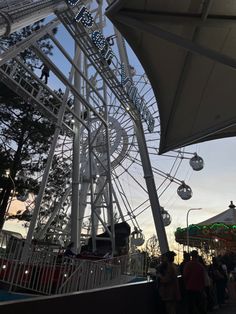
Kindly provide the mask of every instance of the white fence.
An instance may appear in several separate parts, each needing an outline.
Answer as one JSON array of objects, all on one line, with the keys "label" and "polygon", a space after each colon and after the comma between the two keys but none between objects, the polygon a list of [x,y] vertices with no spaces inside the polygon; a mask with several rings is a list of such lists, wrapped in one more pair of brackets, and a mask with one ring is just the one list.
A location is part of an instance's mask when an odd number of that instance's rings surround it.
[{"label": "white fence", "polygon": [[143,255],[139,253],[135,254],[122,256],[108,259],[92,260],[65,257],[58,252],[55,252],[55,248],[43,246],[32,245],[30,249],[27,261],[23,263],[21,259],[22,249],[25,242],[15,239],[10,241],[6,247],[1,249],[0,258],[0,281],[9,284],[11,291],[15,288],[25,289],[40,294],[48,295],[62,293],[68,293],[78,291],[82,291],[101,287],[119,285],[117,284],[126,283],[138,276],[143,276],[144,272],[144,260]]}]

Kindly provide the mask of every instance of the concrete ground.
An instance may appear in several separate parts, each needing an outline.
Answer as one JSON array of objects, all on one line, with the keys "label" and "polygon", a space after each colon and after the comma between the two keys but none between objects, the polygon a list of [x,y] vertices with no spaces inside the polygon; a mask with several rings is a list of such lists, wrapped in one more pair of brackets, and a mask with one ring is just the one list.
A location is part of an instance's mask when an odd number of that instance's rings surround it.
[{"label": "concrete ground", "polygon": [[236,282],[229,284],[229,295],[230,297],[228,302],[219,309],[216,310],[212,313],[221,314],[236,314]]},{"label": "concrete ground", "polygon": [[220,314],[236,314],[236,300],[231,300],[221,308],[214,311],[213,312],[213,313]]}]

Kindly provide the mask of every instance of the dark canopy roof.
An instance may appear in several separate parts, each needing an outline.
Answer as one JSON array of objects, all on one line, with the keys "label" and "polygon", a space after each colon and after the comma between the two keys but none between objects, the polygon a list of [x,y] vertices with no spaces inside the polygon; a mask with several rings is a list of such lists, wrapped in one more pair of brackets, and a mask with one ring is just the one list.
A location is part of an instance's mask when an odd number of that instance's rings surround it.
[{"label": "dark canopy roof", "polygon": [[108,16],[125,38],[133,49],[143,66],[153,87],[158,103],[161,122],[161,134],[160,153],[179,147],[193,143],[235,135],[236,129],[236,0],[183,0],[179,1],[169,0],[115,0],[106,11]]}]

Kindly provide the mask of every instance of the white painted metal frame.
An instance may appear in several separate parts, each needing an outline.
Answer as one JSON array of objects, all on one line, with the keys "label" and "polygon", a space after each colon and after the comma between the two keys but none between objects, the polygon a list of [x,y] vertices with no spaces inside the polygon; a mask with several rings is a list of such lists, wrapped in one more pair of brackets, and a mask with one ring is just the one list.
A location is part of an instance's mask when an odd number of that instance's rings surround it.
[{"label": "white painted metal frame", "polygon": [[[129,98],[112,71],[102,60],[95,46],[93,49],[89,38],[78,23],[74,25],[68,22],[73,20],[73,10],[58,12],[58,17],[75,40],[78,45],[93,66],[100,74],[104,80],[104,84],[109,86],[124,107],[131,106],[130,115],[136,126],[136,135],[138,139],[139,148],[146,182],[157,232],[160,243],[161,251],[164,252],[168,249],[168,244],[163,223],[158,199],[150,161],[147,151],[147,147],[138,114],[134,108]],[[40,58],[57,76],[67,87],[67,97],[70,90],[74,95],[87,109],[92,111],[98,118],[105,129],[107,152],[107,164],[99,160],[96,155],[96,151],[93,150],[93,146],[89,144],[89,148],[91,153],[96,159],[103,169],[107,169],[102,174],[105,178],[105,183],[102,189],[106,195],[108,192],[108,201],[107,208],[110,213],[111,225],[111,241],[114,254],[114,230],[112,204],[112,192],[111,173],[109,153],[110,149],[109,142],[109,134],[106,102],[103,99],[104,111],[104,117],[96,111],[80,93],[76,87],[71,83],[71,79],[66,78],[64,74],[44,55],[35,42],[34,36],[32,36],[29,46],[33,46],[34,51]],[[51,162],[55,148],[57,138],[60,131],[61,125],[57,129],[54,141],[48,161],[47,167],[42,184],[41,191],[38,198],[37,206],[27,239],[27,244],[32,240],[34,226],[36,222],[43,192],[44,191]],[[62,123],[63,114],[65,111],[66,101],[64,98],[64,108],[60,109],[60,113],[57,119],[57,123]],[[95,215],[96,199],[92,201],[93,191],[91,190],[91,206]],[[76,119],[81,122],[78,112],[72,112]],[[93,245],[95,251],[95,231],[93,231]],[[8,76],[4,79],[13,82],[12,78]],[[5,56],[4,63],[9,60],[6,54]],[[89,86],[88,78],[83,78]],[[91,182],[91,189],[93,186],[93,182]],[[76,71],[80,72],[77,66]],[[94,87],[90,86],[95,92]],[[73,181],[79,182],[77,179]],[[25,245],[25,250],[28,248]]]}]

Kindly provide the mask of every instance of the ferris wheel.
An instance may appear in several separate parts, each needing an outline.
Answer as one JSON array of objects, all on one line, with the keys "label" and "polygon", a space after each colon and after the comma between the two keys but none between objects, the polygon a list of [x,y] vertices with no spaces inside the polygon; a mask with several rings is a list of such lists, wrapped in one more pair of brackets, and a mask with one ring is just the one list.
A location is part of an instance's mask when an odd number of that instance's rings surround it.
[{"label": "ferris wheel", "polygon": [[[203,159],[196,154],[179,149],[162,156],[157,156],[160,137],[160,125],[157,104],[150,84],[137,61],[132,60],[132,65],[128,57],[126,44],[119,33],[108,25],[104,13],[105,1],[60,1],[60,7],[56,8],[53,2],[53,11],[57,16],[55,20],[46,21],[42,36],[48,35],[57,56],[45,56],[44,52],[37,45],[37,41],[40,37],[40,30],[34,33],[29,40],[17,45],[14,62],[6,66],[8,59],[14,57],[14,51],[2,58],[4,79],[10,81],[13,87],[17,84],[17,89],[26,99],[31,101],[53,118],[57,126],[36,203],[28,234],[28,242],[33,238],[67,241],[71,239],[80,247],[88,237],[92,237],[95,244],[97,235],[105,231],[109,234],[114,248],[114,223],[127,222],[134,228],[132,243],[137,246],[144,244],[144,235],[138,219],[150,208],[158,205],[157,192],[160,198],[168,189],[170,185],[177,184],[177,194],[184,200],[191,198],[192,194],[191,188],[182,180],[177,177],[179,168],[185,159],[190,159],[190,166],[197,171],[203,169]],[[53,74],[48,84],[41,81],[38,72],[34,73],[17,57],[17,52],[27,48],[33,50],[39,59],[49,67]],[[14,79],[14,67],[20,67],[23,78],[36,82],[41,87],[36,90],[35,84],[30,94],[26,93],[24,85]],[[156,221],[161,220],[166,227],[172,220],[165,208],[159,207],[160,216],[156,217]],[[39,5],[48,5],[37,1],[28,1],[27,6],[31,11]],[[59,25],[58,35],[51,33],[54,25]],[[76,43],[75,54],[71,52],[71,43]],[[54,93],[55,86],[60,89],[60,93]],[[67,64],[67,69],[61,70],[63,63]],[[53,1],[47,1],[51,9]],[[57,104],[56,109],[53,103]]]},{"label": "ferris wheel", "polygon": [[[113,213],[116,223],[127,221],[133,229],[131,238],[132,246],[141,246],[145,239],[140,220],[150,207],[148,192],[146,188],[136,135],[135,134],[133,122],[128,113],[120,104],[112,93],[107,90],[107,95],[110,142],[110,157],[112,181]],[[52,180],[49,180],[45,201],[42,206],[39,238],[46,237],[52,240],[60,238],[65,241],[69,238],[70,224],[68,216],[71,210],[71,180],[62,181],[64,177],[71,177],[71,171],[73,151],[73,140],[69,135],[61,136],[61,138],[55,152],[55,168],[51,171]],[[189,159],[189,163],[193,170],[198,171],[203,168],[203,159],[195,153],[180,150],[171,152],[166,156],[158,156],[158,148],[160,136],[158,109],[150,84],[145,74],[139,75],[134,74],[133,79],[136,86],[145,96],[150,109],[157,123],[152,133],[144,128],[145,136],[151,158],[159,197],[168,192],[169,185],[176,185],[176,193],[184,200],[190,199],[192,195],[192,190],[184,181],[178,178],[178,171],[185,159]],[[80,220],[80,231],[82,244],[91,236],[91,216],[90,193],[91,177],[93,178],[94,194],[104,184],[103,169],[93,158],[91,175],[89,172],[89,140],[85,127],[82,126],[80,144],[81,149],[80,166],[81,170],[80,187],[80,207],[82,212]],[[106,159],[106,136],[100,120],[94,116],[90,116],[90,123],[91,137],[95,138],[94,145],[100,160]],[[109,215],[106,211],[107,193],[106,191],[100,195],[95,224],[97,234],[104,232],[104,225],[110,225],[111,221]],[[168,226],[171,222],[171,217],[167,210],[161,207],[164,225]],[[54,208],[54,203],[60,204],[50,220],[50,209]],[[83,108],[82,115],[84,120],[88,119],[88,113]],[[59,183],[55,182],[55,175],[60,179]],[[93,84],[100,86],[99,80]],[[45,209],[48,211],[45,220]],[[71,107],[74,103],[70,98]]]}]

